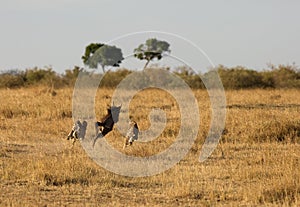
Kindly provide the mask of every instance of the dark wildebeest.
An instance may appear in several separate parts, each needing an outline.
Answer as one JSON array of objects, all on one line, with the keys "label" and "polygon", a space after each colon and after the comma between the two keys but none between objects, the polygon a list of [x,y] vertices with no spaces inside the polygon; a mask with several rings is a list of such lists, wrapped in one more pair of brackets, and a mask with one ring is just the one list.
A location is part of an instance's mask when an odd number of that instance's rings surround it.
[{"label": "dark wildebeest", "polygon": [[95,144],[97,139],[100,138],[104,137],[105,135],[111,131],[112,131],[114,124],[118,122],[119,118],[119,114],[121,109],[121,106],[114,106],[114,105],[112,106],[107,108],[107,115],[102,118],[101,121],[97,121],[95,124],[96,132],[96,136],[93,143],[93,147]]}]

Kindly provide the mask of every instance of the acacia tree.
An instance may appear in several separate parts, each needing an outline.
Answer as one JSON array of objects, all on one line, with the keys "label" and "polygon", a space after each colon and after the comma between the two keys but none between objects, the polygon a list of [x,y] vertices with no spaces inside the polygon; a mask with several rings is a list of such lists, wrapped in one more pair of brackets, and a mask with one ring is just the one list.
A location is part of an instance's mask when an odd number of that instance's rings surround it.
[{"label": "acacia tree", "polygon": [[164,55],[170,53],[169,47],[170,45],[169,43],[165,41],[161,41],[154,38],[153,38],[146,40],[145,44],[141,44],[137,47],[139,48],[134,49],[134,57],[135,57],[141,60],[146,60],[146,62],[144,68],[145,69],[149,63],[151,61],[156,58],[156,59],[160,60],[163,56]]},{"label": "acacia tree", "polygon": [[[87,65],[90,58],[100,47],[104,46],[104,44],[100,43],[93,43],[89,44],[88,46],[86,46],[84,55],[81,57],[83,61],[83,63]],[[92,68],[96,68],[97,66],[97,65],[95,66],[89,66]]]},{"label": "acacia tree", "polygon": [[105,67],[108,66],[118,67],[124,58],[121,49],[116,47],[117,46],[112,46],[100,43],[92,43],[86,47],[84,56],[82,56],[82,59],[85,65],[95,69],[100,65],[103,71],[104,73],[105,71]]}]

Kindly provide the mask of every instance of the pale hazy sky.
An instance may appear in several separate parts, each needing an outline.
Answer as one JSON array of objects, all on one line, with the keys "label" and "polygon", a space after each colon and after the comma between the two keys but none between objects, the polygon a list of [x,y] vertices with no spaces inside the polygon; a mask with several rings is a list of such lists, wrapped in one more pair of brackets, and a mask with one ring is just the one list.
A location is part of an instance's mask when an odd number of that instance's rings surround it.
[{"label": "pale hazy sky", "polygon": [[[151,30],[167,32],[182,36],[194,43],[204,51],[216,65],[221,64],[228,66],[242,65],[251,68],[260,70],[267,67],[266,63],[281,64],[293,64],[300,65],[300,1],[296,0],[230,0],[224,1],[220,0],[204,1],[200,0],[170,1],[154,0],[150,1],[132,0],[117,1],[101,0],[0,0],[0,54],[1,58],[0,65],[0,70],[19,69],[48,66],[52,66],[54,70],[61,73],[66,69],[70,69],[75,65],[82,66],[81,56],[84,51],[85,46],[92,42],[106,42],[117,37],[128,33]],[[132,45],[133,49],[139,45]]]}]

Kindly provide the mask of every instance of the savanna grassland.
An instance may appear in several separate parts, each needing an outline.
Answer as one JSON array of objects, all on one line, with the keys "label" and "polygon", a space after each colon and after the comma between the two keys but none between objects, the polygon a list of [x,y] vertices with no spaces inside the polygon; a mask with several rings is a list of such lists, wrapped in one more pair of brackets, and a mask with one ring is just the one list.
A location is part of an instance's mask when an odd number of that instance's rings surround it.
[{"label": "savanna grassland", "polygon": [[[210,157],[203,163],[197,162],[210,125],[211,110],[208,96],[206,90],[193,90],[199,105],[201,123],[196,141],[185,158],[172,168],[155,176],[140,178],[125,177],[112,173],[97,165],[85,152],[78,141],[74,146],[66,138],[73,124],[72,115],[72,87],[50,91],[42,87],[32,87],[16,89],[0,89],[0,104],[0,206],[300,206],[300,89],[278,90],[264,90],[260,89],[246,90],[226,90],[227,105],[226,110],[226,124],[220,144]],[[111,145],[123,153],[136,156],[148,156],[167,149],[176,138],[180,124],[179,110],[175,100],[165,92],[157,89],[148,89],[137,94],[130,103],[130,113],[143,131],[149,127],[148,114],[152,108],[161,108],[166,112],[167,122],[166,128],[158,138],[148,143],[135,142],[132,147],[122,149],[124,138],[115,128],[106,138]],[[112,89],[99,89],[96,98],[96,114],[98,119],[104,115],[113,93]]]}]

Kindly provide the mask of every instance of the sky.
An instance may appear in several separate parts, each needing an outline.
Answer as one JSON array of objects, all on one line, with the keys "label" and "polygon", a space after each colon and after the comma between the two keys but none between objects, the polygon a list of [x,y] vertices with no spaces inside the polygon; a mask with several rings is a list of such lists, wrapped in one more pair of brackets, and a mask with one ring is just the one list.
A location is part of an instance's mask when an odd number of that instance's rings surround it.
[{"label": "sky", "polygon": [[[179,36],[201,49],[209,58],[214,65],[221,64],[228,67],[240,65],[251,69],[262,70],[267,68],[267,64],[300,64],[300,1],[296,0],[229,0],[225,1],[219,0],[204,1],[200,0],[172,1],[153,0],[149,1],[128,0],[124,1],[101,0],[0,0],[0,70],[23,69],[38,67],[52,67],[55,71],[62,73],[67,69],[72,69],[75,65],[83,66],[81,58],[87,45],[93,42],[111,42],[120,48],[118,44],[127,43],[126,47],[132,50],[147,39],[147,33],[143,33],[144,36],[131,35],[129,39],[124,38],[118,41],[112,41],[116,38],[144,31],[157,31],[167,34],[171,34]],[[196,62],[199,58],[198,54],[191,51],[182,44],[171,44],[171,53],[177,54],[176,58],[181,58],[187,54]],[[156,37],[155,34],[150,34],[149,38]],[[168,41],[168,36],[163,37]]]}]

